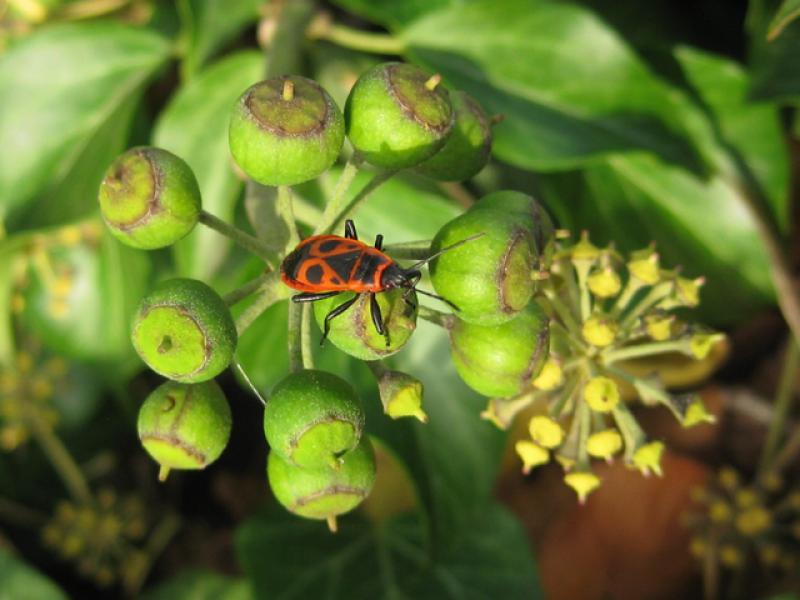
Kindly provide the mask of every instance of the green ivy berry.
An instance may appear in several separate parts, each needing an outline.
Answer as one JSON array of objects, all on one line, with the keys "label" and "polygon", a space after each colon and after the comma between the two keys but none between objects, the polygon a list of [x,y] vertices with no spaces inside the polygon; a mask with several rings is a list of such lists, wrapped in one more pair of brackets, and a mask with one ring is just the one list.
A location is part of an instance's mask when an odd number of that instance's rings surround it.
[{"label": "green ivy berry", "polygon": [[547,317],[537,303],[533,302],[512,320],[497,326],[483,326],[457,320],[450,332],[451,354],[457,371],[464,382],[482,395],[493,397],[509,397],[517,394],[530,386],[546,362],[549,352],[549,323]]},{"label": "green ivy berry", "polygon": [[[398,352],[409,340],[416,328],[417,304],[416,294],[412,292],[404,301],[403,296],[409,292],[404,289],[396,288],[391,290],[375,294],[389,341],[388,346],[386,337],[378,332],[373,322],[371,303],[368,294],[362,294],[349,309],[329,322],[330,328],[328,338],[335,346],[344,352],[361,360],[376,360]],[[322,300],[314,303],[314,311],[317,322],[324,332],[325,316],[352,296],[339,296]]]},{"label": "green ivy berry", "polygon": [[99,202],[102,216],[113,235],[127,245],[143,249],[156,249],[173,244],[188,234],[197,223],[201,207],[200,191],[195,176],[184,160],[165,150],[152,147],[132,148],[116,159],[108,169],[99,189]]},{"label": "green ivy berry", "polygon": [[159,478],[164,481],[170,469],[203,469],[219,457],[227,444],[231,429],[231,413],[226,399],[220,387],[213,380],[197,384],[188,385],[175,382],[166,382],[151,393],[140,408],[137,425],[139,437],[144,448],[161,467]]},{"label": "green ivy berry", "polygon": [[293,185],[313,179],[329,168],[339,156],[344,141],[344,121],[341,111],[329,94],[315,81],[296,75],[286,75],[256,83],[243,93],[236,105],[229,125],[229,141],[231,152],[236,162],[250,178],[265,185]]},{"label": "green ivy berry", "polygon": [[544,208],[532,196],[518,191],[504,190],[490,193],[483,197],[471,207],[470,211],[486,209],[500,210],[522,218],[533,236],[534,248],[539,258],[540,268],[547,268],[550,264],[555,246],[555,229],[552,219]]},{"label": "green ivy berry", "polygon": [[476,175],[488,163],[492,141],[492,133],[489,120],[478,103],[463,91],[452,92],[450,96],[455,115],[455,124],[443,147],[429,159],[417,166],[417,170],[424,175],[441,181],[463,181]]},{"label": "green ivy berry", "polygon": [[370,164],[390,169],[400,169],[414,166],[435,154],[443,145],[453,126],[454,116],[448,93],[440,84],[440,76],[432,76],[417,66],[401,63],[392,62],[377,65],[363,74],[352,89],[345,105],[345,117],[348,137],[353,145]]},{"label": "green ivy berry", "polygon": [[356,448],[344,455],[340,467],[335,470],[326,467],[319,469],[305,469],[292,464],[273,451],[269,453],[267,471],[270,486],[277,500],[290,512],[305,518],[327,520],[331,529],[335,531],[335,518],[354,509],[368,496],[374,484],[376,473],[374,450],[368,437],[364,436]]},{"label": "green ivy berry", "polygon": [[430,249],[433,253],[477,234],[482,236],[445,252],[430,263],[431,280],[437,293],[457,306],[457,316],[464,321],[485,325],[499,324],[511,319],[528,304],[534,290],[534,282],[531,275],[535,260],[532,235],[519,216],[497,210],[469,211],[446,224],[435,236]]},{"label": "green ivy berry", "polygon": [[276,385],[265,408],[264,417],[264,429],[266,438],[273,452],[294,465],[305,468],[339,468],[344,456],[356,446],[361,438],[364,425],[364,415],[360,400],[351,385],[334,374],[316,370],[304,370],[289,375]]},{"label": "green ivy berry", "polygon": [[205,283],[190,279],[172,279],[161,283],[141,301],[133,323],[132,339],[135,349],[147,365],[156,372],[171,379],[188,383],[208,380],[214,377],[227,367],[231,360],[237,344],[237,334],[235,324],[229,310],[220,296]]}]

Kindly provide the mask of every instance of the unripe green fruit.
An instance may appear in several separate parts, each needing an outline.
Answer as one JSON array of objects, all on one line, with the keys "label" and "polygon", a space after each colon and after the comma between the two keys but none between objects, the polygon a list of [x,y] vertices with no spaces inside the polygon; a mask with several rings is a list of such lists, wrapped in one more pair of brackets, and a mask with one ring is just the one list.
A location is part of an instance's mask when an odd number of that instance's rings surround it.
[{"label": "unripe green fruit", "polygon": [[188,234],[197,223],[201,207],[200,191],[195,176],[186,162],[168,151],[152,147],[132,148],[119,157],[110,165],[100,186],[99,201],[102,216],[113,235],[127,245],[143,249],[155,249],[173,244]]},{"label": "unripe green fruit", "polygon": [[[386,343],[386,337],[378,332],[373,322],[371,303],[368,294],[362,294],[350,308],[330,321],[329,340],[342,351],[361,360],[376,360],[396,353],[407,343],[416,328],[417,310],[417,299],[415,293],[408,294],[407,301],[402,298],[409,291],[405,289],[396,288],[388,291],[377,293],[376,297],[380,310],[384,327],[389,333],[389,344]],[[352,296],[348,294],[324,299],[314,303],[314,314],[320,329],[324,330],[325,316]]]},{"label": "unripe green fruit", "polygon": [[285,75],[255,84],[245,91],[236,104],[229,126],[229,141],[231,152],[236,162],[250,178],[265,185],[293,185],[313,179],[329,168],[339,156],[344,141],[344,121],[341,111],[329,94],[314,81],[297,75]]},{"label": "unripe green fruit", "polygon": [[219,457],[227,444],[231,429],[231,412],[223,392],[214,380],[198,384],[188,385],[175,382],[166,382],[151,393],[140,408],[137,425],[139,437],[145,449],[162,467],[159,477],[163,480],[171,469],[203,469]]},{"label": "unripe green fruit", "polygon": [[136,351],[148,366],[158,373],[173,380],[185,382],[199,382],[213,378],[228,366],[233,356],[237,342],[236,327],[230,312],[221,297],[211,288],[202,282],[190,279],[172,279],[161,283],[141,301],[133,323],[132,340]]},{"label": "unripe green fruit", "polygon": [[448,93],[439,83],[440,79],[413,65],[392,62],[377,65],[363,74],[352,89],[345,105],[345,117],[348,137],[353,145],[369,163],[389,169],[401,169],[416,165],[435,154],[443,145],[453,126],[454,116]]},{"label": "unripe green fruit", "polygon": [[532,196],[518,191],[504,190],[490,193],[483,197],[471,207],[469,211],[488,209],[498,210],[515,215],[523,219],[533,237],[534,249],[540,258],[541,269],[549,266],[555,246],[555,229],[552,219],[544,208]]},{"label": "unripe green fruit", "polygon": [[491,397],[507,397],[515,395],[530,387],[545,363],[549,353],[549,323],[547,317],[537,303],[533,302],[511,321],[495,326],[481,326],[458,320],[450,331],[451,355],[457,371],[464,382],[480,394]]},{"label": "unripe green fruit", "polygon": [[364,436],[356,448],[344,455],[340,467],[336,470],[325,467],[320,469],[304,469],[292,464],[273,451],[269,453],[267,471],[270,486],[277,500],[289,511],[299,516],[312,519],[327,519],[332,529],[335,529],[335,517],[350,511],[360,504],[369,494],[374,484],[376,473],[374,450],[368,437]]},{"label": "unripe green fruit", "polygon": [[508,321],[527,305],[534,290],[534,282],[531,275],[535,259],[532,235],[519,216],[497,210],[470,211],[445,224],[435,236],[430,251],[435,252],[478,234],[484,235],[445,252],[430,263],[431,280],[437,293],[457,306],[456,314],[461,320],[484,325],[494,325]]},{"label": "unripe green fruit", "polygon": [[423,175],[442,181],[463,181],[477,174],[488,163],[492,141],[492,133],[489,120],[479,104],[465,92],[457,91],[449,94],[455,114],[455,124],[443,147],[435,154],[416,168]]},{"label": "unripe green fruit", "polygon": [[266,438],[273,452],[294,465],[305,468],[339,468],[344,456],[358,444],[361,438],[364,425],[364,414],[360,400],[350,384],[334,374],[316,370],[303,370],[289,375],[276,385],[270,398],[266,405],[264,415],[264,429]]}]

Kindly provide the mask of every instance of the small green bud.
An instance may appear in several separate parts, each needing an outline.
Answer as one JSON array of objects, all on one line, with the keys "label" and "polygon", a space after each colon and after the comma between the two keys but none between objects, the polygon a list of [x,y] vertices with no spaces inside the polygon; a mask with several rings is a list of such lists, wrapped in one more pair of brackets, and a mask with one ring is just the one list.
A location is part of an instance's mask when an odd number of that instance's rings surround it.
[{"label": "small green bud", "polygon": [[448,92],[439,83],[440,77],[432,76],[417,66],[401,63],[391,62],[377,65],[360,76],[350,92],[345,107],[347,135],[355,149],[361,153],[367,162],[388,169],[400,169],[414,166],[434,155],[444,144],[453,127],[454,115]]},{"label": "small green bud", "polygon": [[289,511],[303,518],[327,520],[332,531],[336,531],[336,517],[352,510],[368,496],[374,484],[376,473],[375,457],[372,445],[368,437],[364,436],[356,448],[344,455],[338,469],[334,470],[326,467],[319,469],[304,469],[292,464],[273,451],[269,453],[267,471],[270,486],[277,500]]},{"label": "small green bud", "polygon": [[608,413],[612,411],[620,401],[620,396],[618,388],[615,382],[610,378],[603,376],[595,376],[588,381],[583,390],[584,399],[592,410],[601,413]]},{"label": "small green bud", "polygon": [[564,382],[564,373],[559,360],[550,355],[539,374],[533,381],[533,385],[536,389],[544,391],[550,391],[559,388]]},{"label": "small green bud", "polygon": [[360,400],[350,384],[334,374],[316,370],[303,370],[289,375],[276,385],[266,405],[264,415],[264,429],[266,438],[273,452],[295,465],[304,468],[339,468],[344,456],[358,444],[362,436],[364,424],[364,414]]},{"label": "small green bud", "polygon": [[381,401],[383,405],[385,414],[394,419],[412,416],[425,424],[428,420],[428,416],[422,408],[423,392],[423,383],[416,378],[403,372],[388,370],[380,375],[378,382]]},{"label": "small green bud", "polygon": [[645,475],[649,475],[651,471],[662,477],[661,460],[664,449],[664,443],[659,441],[654,441],[645,444],[636,449],[632,456],[633,465]]},{"label": "small green bud", "polygon": [[690,350],[693,357],[698,360],[702,360],[706,358],[716,344],[720,343],[725,339],[725,335],[720,333],[713,333],[701,332],[692,335],[689,342]]},{"label": "small green bud", "polygon": [[771,527],[772,523],[772,518],[768,510],[763,506],[754,506],[739,513],[736,517],[735,522],[735,526],[738,531],[744,535],[750,537],[756,537]]},{"label": "small green bud", "polygon": [[659,256],[652,247],[650,247],[632,253],[627,264],[631,276],[643,284],[648,285],[654,285],[660,280],[661,276],[659,265]]},{"label": "small green bud", "polygon": [[479,104],[465,92],[457,91],[449,94],[455,114],[455,124],[444,145],[438,152],[417,167],[418,171],[424,175],[441,181],[463,181],[476,175],[488,163],[492,141],[492,134],[489,120]]},{"label": "small green bud", "polygon": [[565,434],[560,424],[552,418],[542,415],[538,415],[531,418],[529,425],[529,432],[533,441],[545,448],[551,449],[560,446],[564,439]]},{"label": "small green bud", "polygon": [[546,464],[550,459],[550,454],[548,450],[531,441],[525,440],[516,441],[515,450],[520,458],[523,462],[523,473],[528,474],[534,468],[540,465]]},{"label": "small green bud", "polygon": [[[371,301],[368,294],[362,294],[351,307],[343,313],[329,321],[330,328],[328,338],[335,346],[344,352],[361,360],[375,360],[389,356],[399,351],[410,339],[416,328],[417,310],[416,293],[411,293],[404,299],[409,290],[397,288],[379,293],[375,297],[378,303],[384,327],[388,333],[388,346],[386,336],[378,332],[373,321]],[[340,295],[314,302],[314,314],[320,329],[324,330],[325,317],[333,310],[351,297]]]},{"label": "small green bud", "polygon": [[187,235],[197,223],[201,207],[200,191],[194,174],[184,160],[165,150],[152,147],[141,147],[131,149],[119,157],[110,165],[100,186],[99,201],[102,216],[109,229],[116,238],[127,245],[143,249],[155,249],[171,245]]},{"label": "small green bud", "polygon": [[586,443],[586,450],[589,455],[598,458],[609,460],[618,452],[622,449],[623,443],[622,435],[615,429],[605,429],[589,436]]},{"label": "small green bud", "polygon": [[438,294],[457,306],[457,316],[464,321],[480,325],[497,325],[513,319],[529,302],[534,290],[534,283],[531,277],[535,256],[532,250],[532,236],[518,216],[491,209],[469,211],[448,223],[436,234],[430,251],[436,252],[474,235],[484,234],[478,238],[445,252],[433,260],[430,266],[431,280]]},{"label": "small green bud", "polygon": [[597,475],[590,471],[577,471],[568,473],[564,477],[564,482],[575,490],[579,500],[580,504],[585,504],[588,495],[594,491],[600,485],[601,481]]},{"label": "small green bud", "polygon": [[581,235],[581,239],[571,248],[571,258],[574,263],[593,263],[601,257],[601,250],[590,241],[588,231],[584,230]]},{"label": "small green bud", "polygon": [[231,152],[236,162],[249,177],[263,185],[293,185],[313,179],[329,168],[339,156],[344,141],[344,121],[341,111],[327,92],[315,81],[296,75],[285,75],[257,83],[243,93],[236,105],[229,125],[229,141]]},{"label": "small green bud", "polygon": [[644,316],[644,321],[647,334],[655,341],[666,341],[672,337],[673,325],[675,321],[675,316],[666,314],[659,312]]},{"label": "small green bud", "polygon": [[686,278],[678,277],[676,281],[676,292],[675,290],[676,299],[680,305],[688,307],[697,307],[700,303],[700,290],[705,283],[705,278],[701,277],[691,280]]},{"label": "small green bud", "polygon": [[237,344],[237,334],[235,324],[229,310],[220,296],[211,288],[202,282],[190,279],[172,279],[161,283],[141,301],[134,319],[132,338],[133,344],[138,354],[151,369],[164,376],[177,381],[188,382],[204,381],[214,377],[227,367],[231,360]]},{"label": "small green bud", "polygon": [[588,286],[593,295],[599,298],[609,298],[617,295],[621,289],[621,280],[618,274],[609,265],[593,272],[588,279]]},{"label": "small green bud", "polygon": [[219,386],[213,380],[191,385],[174,382],[165,382],[148,396],[139,411],[137,426],[139,437],[144,448],[161,467],[159,478],[163,481],[171,469],[203,469],[219,457],[227,444],[231,429],[231,412],[225,396]]},{"label": "small green bud", "polygon": [[457,320],[450,333],[452,359],[457,371],[464,382],[479,393],[491,397],[511,397],[529,387],[546,362],[549,350],[549,328],[548,319],[538,304],[532,303],[511,321],[495,326],[481,326]]},{"label": "small green bud", "polygon": [[604,347],[613,343],[616,338],[618,326],[610,317],[594,316],[586,320],[582,327],[582,335],[585,341],[596,347]]}]

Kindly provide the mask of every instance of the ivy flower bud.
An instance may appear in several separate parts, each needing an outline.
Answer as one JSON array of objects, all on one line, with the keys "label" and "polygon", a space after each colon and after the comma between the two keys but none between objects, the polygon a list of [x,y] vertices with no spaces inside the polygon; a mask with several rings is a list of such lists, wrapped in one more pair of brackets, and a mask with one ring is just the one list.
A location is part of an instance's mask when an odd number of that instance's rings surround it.
[{"label": "ivy flower bud", "polygon": [[430,266],[431,281],[437,293],[458,307],[456,314],[462,320],[479,325],[498,325],[513,319],[529,302],[535,289],[531,275],[535,258],[532,234],[515,214],[488,209],[468,211],[443,226],[433,239],[431,251],[436,252],[470,237],[482,234],[480,237],[446,252],[434,259]]},{"label": "ivy flower bud", "polygon": [[532,417],[529,423],[529,430],[531,437],[536,443],[545,448],[551,449],[560,446],[564,438],[564,432],[560,424],[552,418],[541,415]]},{"label": "ivy flower bud", "polygon": [[719,471],[717,478],[719,483],[722,488],[728,491],[736,491],[741,485],[741,480],[737,471],[733,468],[729,466],[724,466]]},{"label": "ivy flower bud", "polygon": [[768,510],[762,506],[756,506],[739,513],[736,517],[735,522],[736,529],[744,535],[750,537],[756,537],[771,527],[772,523],[772,518]]},{"label": "ivy flower bud", "polygon": [[732,544],[722,544],[719,549],[719,559],[721,564],[730,568],[739,568],[744,562],[744,556],[740,548]]},{"label": "ivy flower bud", "polygon": [[139,437],[144,448],[161,467],[159,478],[163,481],[171,469],[203,469],[217,459],[227,445],[231,429],[231,412],[222,390],[213,380],[198,384],[190,385],[173,382],[165,382],[147,397],[139,412],[137,426]]},{"label": "ivy flower bud", "polygon": [[716,421],[716,417],[712,414],[708,412],[702,400],[699,396],[695,396],[686,409],[681,422],[684,427],[692,427],[701,423],[713,423]]},{"label": "ivy flower bud", "polygon": [[591,292],[599,298],[608,298],[616,296],[620,291],[622,286],[620,276],[609,266],[607,266],[595,271],[588,277],[588,286]]},{"label": "ivy flower bud", "polygon": [[546,464],[550,459],[550,454],[548,450],[529,440],[520,440],[515,443],[515,450],[523,463],[523,473],[527,475],[534,468],[540,465]]},{"label": "ivy flower bud", "polygon": [[[343,313],[329,322],[329,340],[342,351],[361,360],[375,360],[389,356],[399,351],[410,339],[416,328],[417,312],[416,294],[411,292],[406,299],[407,289],[396,288],[376,295],[375,298],[379,306],[384,326],[388,334],[388,346],[386,336],[378,332],[374,325],[371,301],[368,294],[361,294],[352,306]],[[344,301],[340,295],[318,301],[314,303],[314,314],[319,327],[324,330],[325,317]]]},{"label": "ivy flower bud", "polygon": [[476,175],[488,163],[492,141],[492,133],[489,120],[481,107],[474,99],[464,92],[457,91],[450,94],[450,98],[455,115],[455,123],[442,148],[430,158],[418,165],[417,170],[423,175],[442,181],[463,181]]},{"label": "ivy flower bud", "polygon": [[664,450],[664,446],[663,442],[657,441],[653,441],[638,447],[633,454],[632,461],[634,466],[644,475],[648,475],[652,472],[659,476],[662,476],[661,461],[661,457]]},{"label": "ivy flower bud", "polygon": [[582,335],[585,341],[596,347],[604,347],[612,344],[615,340],[619,326],[612,319],[605,317],[593,316],[586,320],[582,327]]},{"label": "ivy flower bud", "polygon": [[652,247],[633,252],[627,265],[630,275],[643,284],[648,285],[654,285],[660,280],[661,276],[659,265],[659,256]]},{"label": "ivy flower bud", "polygon": [[428,416],[422,408],[423,390],[423,383],[412,376],[402,372],[388,370],[381,374],[378,380],[380,397],[386,414],[393,419],[412,416],[425,424],[428,420]]},{"label": "ivy flower bud", "polygon": [[140,147],[131,149],[116,159],[108,169],[99,189],[99,203],[102,216],[111,233],[124,244],[141,249],[155,249],[171,245],[187,235],[197,223],[201,207],[200,191],[194,173],[184,160],[165,150],[151,147]]},{"label": "ivy flower bud", "polygon": [[545,363],[537,377],[533,381],[533,385],[536,389],[544,391],[551,391],[560,387],[564,381],[564,375],[563,370],[558,359],[550,356]]},{"label": "ivy flower bud", "polygon": [[339,468],[343,457],[356,446],[361,438],[364,425],[364,414],[361,402],[350,384],[334,374],[316,370],[303,370],[289,375],[276,385],[264,411],[264,433],[272,451],[291,463],[303,468]]},{"label": "ivy flower bud", "polygon": [[721,333],[696,333],[691,336],[689,343],[690,351],[693,357],[699,360],[705,359],[715,345],[725,339],[725,335]]},{"label": "ivy flower bud", "polygon": [[655,341],[666,341],[672,337],[672,330],[675,319],[674,315],[669,315],[660,312],[649,314],[644,317],[645,329],[648,335]]},{"label": "ivy flower bud", "polygon": [[373,447],[368,437],[364,436],[355,448],[343,456],[339,468],[335,470],[330,468],[312,469],[301,468],[282,458],[278,452],[270,452],[268,458],[267,473],[270,486],[277,500],[289,511],[304,518],[326,520],[331,530],[336,531],[336,517],[352,510],[368,496],[375,482],[376,466]]},{"label": "ivy flower bud", "polygon": [[709,517],[712,522],[720,524],[729,522],[733,516],[733,508],[725,501],[718,500],[711,503],[709,507]]},{"label": "ivy flower bud", "polygon": [[622,437],[618,431],[614,429],[605,429],[589,436],[586,443],[586,450],[589,455],[598,458],[609,460],[618,452],[620,451],[623,445],[623,441]]},{"label": "ivy flower bud", "polygon": [[457,320],[450,332],[451,354],[456,370],[464,382],[480,394],[491,397],[512,397],[529,386],[532,379],[537,376],[545,362],[549,351],[549,332],[548,319],[538,304],[532,303],[512,321],[496,326],[481,326]]},{"label": "ivy flower bud", "polygon": [[691,280],[686,278],[678,277],[676,283],[676,289],[675,291],[677,298],[683,306],[692,307],[697,307],[700,303],[700,289],[705,283],[705,278],[701,277]]},{"label": "ivy flower bud", "polygon": [[229,125],[229,141],[231,153],[235,161],[250,178],[264,185],[292,185],[311,180],[329,168],[339,156],[344,140],[344,121],[342,113],[330,95],[315,81],[296,75],[285,75],[254,84],[243,93],[236,105]]},{"label": "ivy flower bud", "polygon": [[601,255],[601,250],[591,243],[588,232],[584,230],[581,235],[581,239],[571,248],[571,258],[574,263],[582,262],[587,263],[592,263],[599,259]]},{"label": "ivy flower bud", "polygon": [[592,471],[578,471],[569,473],[564,476],[564,482],[576,491],[580,504],[585,504],[587,497],[591,493],[600,485],[601,481]]},{"label": "ivy flower bud", "polygon": [[432,156],[443,147],[454,125],[454,112],[447,90],[440,84],[441,76],[432,76],[417,66],[396,62],[378,64],[360,76],[350,92],[345,105],[345,115],[347,135],[355,149],[359,151],[370,164],[389,169],[400,169],[415,166]]},{"label": "ivy flower bud", "polygon": [[616,407],[620,400],[620,395],[619,390],[615,382],[610,378],[603,376],[595,376],[589,380],[585,386],[583,392],[584,399],[592,410],[601,413],[609,413]]},{"label": "ivy flower bud", "polygon": [[138,354],[151,369],[164,376],[177,381],[188,382],[199,382],[213,378],[229,365],[238,342],[235,324],[229,310],[220,296],[211,288],[202,282],[190,279],[172,279],[161,283],[141,301],[133,323],[132,342]]}]

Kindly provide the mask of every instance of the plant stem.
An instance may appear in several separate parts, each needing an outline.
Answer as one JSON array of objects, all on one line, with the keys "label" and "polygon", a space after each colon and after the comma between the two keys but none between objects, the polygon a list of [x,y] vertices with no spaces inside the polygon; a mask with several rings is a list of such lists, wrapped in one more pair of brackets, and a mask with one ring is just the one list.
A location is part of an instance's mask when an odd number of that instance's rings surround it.
[{"label": "plant stem", "polygon": [[800,367],[800,347],[793,337],[789,342],[782,368],[774,403],[774,411],[762,451],[758,469],[758,473],[762,475],[769,469],[777,451],[783,434],[794,396],[794,387]]},{"label": "plant stem", "polygon": [[384,247],[384,251],[395,259],[424,260],[428,258],[431,254],[430,248],[431,244],[431,240],[421,240],[411,242],[388,245]]},{"label": "plant stem", "polygon": [[0,497],[0,518],[15,525],[39,528],[45,524],[47,520],[47,516],[36,510],[32,509],[27,506],[8,499]]},{"label": "plant stem", "polygon": [[292,202],[292,192],[289,186],[282,185],[278,186],[277,207],[277,212],[279,217],[286,226],[288,233],[288,237],[284,253],[290,252],[299,242],[299,237],[293,213]]},{"label": "plant stem", "polygon": [[247,282],[241,286],[224,295],[223,299],[227,306],[231,306],[246,298],[257,291],[273,276],[271,270],[263,273],[259,276]]},{"label": "plant stem", "polygon": [[298,303],[289,301],[288,310],[288,349],[289,365],[290,371],[294,373],[302,370],[304,366],[303,356],[302,333],[302,313],[303,307]]},{"label": "plant stem", "polygon": [[384,170],[375,174],[371,180],[355,195],[351,201],[344,206],[332,220],[330,224],[324,229],[316,228],[324,233],[328,233],[340,226],[347,216],[355,211],[375,190],[394,175],[398,171],[392,170]]},{"label": "plant stem", "polygon": [[87,481],[77,464],[65,446],[48,425],[43,420],[36,408],[25,402],[25,417],[35,438],[61,478],[70,494],[77,503],[88,504],[92,502],[92,494]]},{"label": "plant stem", "polygon": [[303,364],[304,369],[313,369],[314,367],[311,331],[312,328],[311,319],[312,308],[310,303],[303,303],[302,307],[301,338],[301,345]]},{"label": "plant stem", "polygon": [[313,20],[306,32],[307,37],[311,39],[322,39],[346,48],[374,54],[387,54],[400,55],[405,51],[405,45],[403,41],[388,34],[368,32],[333,23],[328,14],[322,13]]},{"label": "plant stem", "polygon": [[418,308],[418,316],[423,319],[446,329],[449,330],[455,325],[455,316],[421,305]]},{"label": "plant stem", "polygon": [[332,196],[325,208],[314,232],[315,235],[326,233],[332,228],[340,217],[345,205],[347,193],[363,161],[361,155],[355,150],[346,163],[340,175]]},{"label": "plant stem", "polygon": [[276,254],[260,240],[236,227],[201,209],[199,217],[199,222],[227,237],[245,249],[260,257],[268,264],[272,265],[273,261],[277,260]]},{"label": "plant stem", "polygon": [[683,339],[677,339],[660,342],[648,343],[633,345],[601,353],[602,359],[604,364],[609,365],[621,361],[670,352],[680,352],[684,354],[690,354],[689,340]]},{"label": "plant stem", "polygon": [[465,209],[470,208],[476,201],[475,197],[460,183],[454,182],[438,182],[436,186],[450,198],[460,206]]},{"label": "plant stem", "polygon": [[178,515],[169,512],[159,523],[149,537],[145,551],[145,560],[137,566],[135,570],[125,574],[123,581],[123,586],[129,597],[137,597],[138,593],[145,581],[156,559],[161,555],[180,528],[181,520]]},{"label": "plant stem", "polygon": [[274,271],[269,274],[267,279],[262,286],[259,294],[255,301],[242,312],[236,320],[236,326],[237,332],[240,336],[264,311],[277,302],[287,298],[289,294],[287,288],[281,284],[278,272]]}]

